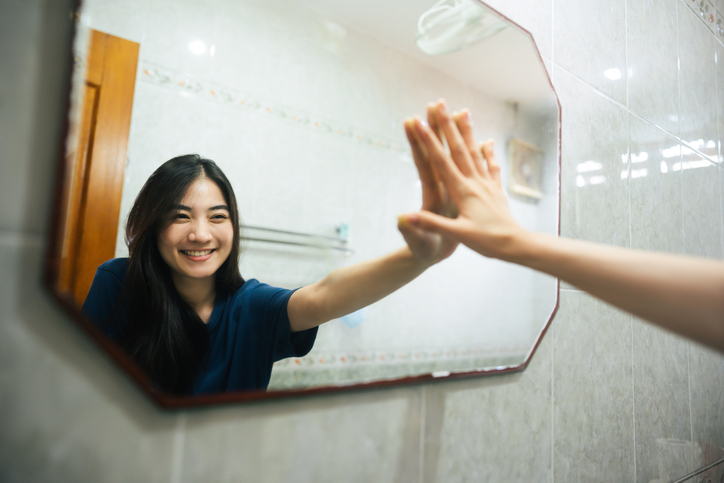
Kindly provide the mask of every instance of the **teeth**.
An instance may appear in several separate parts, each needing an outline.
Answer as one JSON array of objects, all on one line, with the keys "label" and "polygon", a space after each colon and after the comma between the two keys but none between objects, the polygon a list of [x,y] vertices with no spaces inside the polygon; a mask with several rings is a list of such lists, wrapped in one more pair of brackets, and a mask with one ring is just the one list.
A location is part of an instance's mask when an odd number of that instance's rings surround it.
[{"label": "teeth", "polygon": [[190,256],[196,256],[196,257],[200,256],[204,256],[211,253],[213,250],[194,251],[188,250],[183,250],[182,252]]}]

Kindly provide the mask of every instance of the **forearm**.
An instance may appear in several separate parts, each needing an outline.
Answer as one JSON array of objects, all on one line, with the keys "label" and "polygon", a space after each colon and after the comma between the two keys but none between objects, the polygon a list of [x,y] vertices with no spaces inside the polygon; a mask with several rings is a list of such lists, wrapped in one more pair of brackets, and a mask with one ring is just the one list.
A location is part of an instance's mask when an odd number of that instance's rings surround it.
[{"label": "forearm", "polygon": [[415,258],[409,248],[405,247],[380,257],[338,269],[332,272],[319,282],[302,288],[295,292],[289,302],[288,313],[292,331],[301,331],[353,312],[369,305],[381,299],[405,285],[425,271],[431,265]]},{"label": "forearm", "polygon": [[674,255],[631,250],[535,233],[525,237],[519,242],[515,253],[509,255],[508,260],[559,278],[611,304],[656,324],[724,352],[724,263],[719,261]]}]

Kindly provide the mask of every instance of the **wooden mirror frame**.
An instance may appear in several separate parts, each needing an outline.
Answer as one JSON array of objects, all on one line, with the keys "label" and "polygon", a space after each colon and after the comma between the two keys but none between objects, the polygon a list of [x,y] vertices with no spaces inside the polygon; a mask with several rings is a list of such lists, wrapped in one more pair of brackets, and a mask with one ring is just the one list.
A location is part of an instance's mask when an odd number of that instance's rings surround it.
[{"label": "wooden mirror frame", "polygon": [[[494,376],[525,371],[559,308],[561,283],[557,280],[556,303],[549,317],[530,351],[520,365],[445,374],[441,376],[429,374],[343,386],[324,386],[315,388],[266,391],[244,391],[188,396],[173,396],[157,390],[146,375],[122,349],[103,334],[82,314],[72,290],[63,290],[59,284],[62,279],[61,264],[65,218],[63,210],[65,204],[70,160],[65,157],[70,123],[67,115],[65,119],[63,142],[58,150],[59,156],[51,214],[43,283],[61,309],[71,317],[82,331],[118,365],[153,402],[162,408],[173,409],[279,399],[392,387],[424,383]],[[560,236],[561,135],[561,105],[534,39],[530,32],[486,4],[481,0],[476,0],[528,36],[537,54],[556,101],[558,112],[558,133],[557,182],[558,210],[557,232]],[[68,53],[68,61],[72,66],[67,84],[71,83],[77,65],[72,51]],[[75,0],[71,18],[78,20],[82,0]],[[77,24],[73,28],[75,38],[78,33]],[[70,98],[65,111],[70,113]]]}]

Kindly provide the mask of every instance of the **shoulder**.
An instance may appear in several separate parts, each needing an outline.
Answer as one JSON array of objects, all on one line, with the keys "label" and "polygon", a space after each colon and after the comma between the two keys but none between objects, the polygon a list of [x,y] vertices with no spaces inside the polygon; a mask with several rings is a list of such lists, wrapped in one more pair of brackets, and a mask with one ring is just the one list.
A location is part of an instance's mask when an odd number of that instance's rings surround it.
[{"label": "shoulder", "polygon": [[255,279],[249,279],[231,297],[231,301],[233,305],[239,307],[245,304],[248,308],[255,309],[261,309],[266,308],[271,305],[285,305],[294,290],[277,287],[262,283]]},{"label": "shoulder", "polygon": [[98,267],[97,271],[109,274],[118,278],[123,279],[125,275],[128,265],[128,258],[115,258],[105,262]]}]

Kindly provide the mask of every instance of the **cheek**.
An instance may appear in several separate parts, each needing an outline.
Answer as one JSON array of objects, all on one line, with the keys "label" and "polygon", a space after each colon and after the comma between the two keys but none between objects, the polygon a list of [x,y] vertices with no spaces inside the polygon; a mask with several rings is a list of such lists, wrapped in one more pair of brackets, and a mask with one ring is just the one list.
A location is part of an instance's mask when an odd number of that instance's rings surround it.
[{"label": "cheek", "polygon": [[218,234],[219,240],[222,241],[228,251],[232,248],[234,235],[233,233],[233,229],[230,224],[225,226],[220,227]]},{"label": "cheek", "polygon": [[159,234],[158,241],[158,245],[159,251],[163,259],[168,262],[169,257],[173,255],[176,251],[176,241],[178,234],[172,229],[174,228],[169,228]]}]

